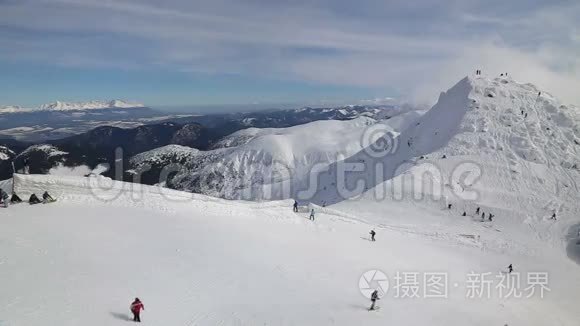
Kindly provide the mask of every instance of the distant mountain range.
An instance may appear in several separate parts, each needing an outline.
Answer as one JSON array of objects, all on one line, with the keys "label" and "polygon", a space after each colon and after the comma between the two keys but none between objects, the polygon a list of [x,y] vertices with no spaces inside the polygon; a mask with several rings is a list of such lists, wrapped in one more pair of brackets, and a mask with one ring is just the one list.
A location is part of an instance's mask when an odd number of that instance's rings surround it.
[{"label": "distant mountain range", "polygon": [[[225,137],[239,130],[250,128],[284,128],[321,120],[350,120],[360,117],[364,117],[378,120],[385,119],[413,110],[411,107],[389,106],[352,106],[333,108],[307,108],[212,115],[176,117],[160,117],[163,122],[142,125],[132,128],[121,128],[116,126],[120,122],[103,120],[102,123],[111,125],[100,126],[80,134],[58,139],[52,139],[32,143],[39,144],[48,144],[65,153],[57,157],[51,156],[50,160],[43,154],[37,154],[41,149],[34,147],[27,151],[24,150],[33,144],[13,140],[0,140],[0,145],[4,145],[15,153],[14,161],[17,169],[22,169],[25,160],[30,161],[30,173],[45,173],[56,164],[62,164],[70,166],[85,165],[92,168],[100,164],[108,164],[112,167],[115,162],[115,149],[122,148],[126,163],[123,167],[123,171],[132,167],[128,165],[128,158],[143,152],[168,145],[178,145],[201,150],[208,150],[229,142]],[[95,113],[99,113],[109,117],[120,109],[129,112],[147,112],[151,109],[143,108],[127,110],[115,108],[87,110],[83,116]],[[48,115],[66,115],[74,111],[42,111]],[[9,177],[12,169],[0,169],[0,179]],[[108,175],[114,175],[114,169],[110,169]],[[69,120],[65,123],[76,123]]]},{"label": "distant mountain range", "polygon": [[0,115],[5,114],[9,114],[32,113],[40,111],[82,111],[87,110],[110,109],[144,108],[143,104],[133,102],[129,102],[121,100],[113,100],[111,101],[99,101],[77,102],[66,102],[58,101],[51,103],[41,105],[37,107],[30,108],[26,108],[18,106],[0,106]]},{"label": "distant mountain range", "polygon": [[64,102],[56,102],[42,105],[36,108],[6,107],[0,107],[0,138],[10,138],[23,141],[36,142],[62,138],[85,132],[99,126],[108,125],[131,128],[159,119],[163,119],[180,116],[170,116],[137,103],[132,103],[119,100],[107,101],[109,102],[95,101],[74,103]]}]

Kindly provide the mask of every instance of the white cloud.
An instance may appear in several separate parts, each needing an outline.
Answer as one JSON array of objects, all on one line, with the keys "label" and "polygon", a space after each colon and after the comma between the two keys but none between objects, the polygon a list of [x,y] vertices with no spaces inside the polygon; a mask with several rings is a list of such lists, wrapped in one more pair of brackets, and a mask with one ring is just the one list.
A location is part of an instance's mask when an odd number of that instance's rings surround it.
[{"label": "white cloud", "polygon": [[162,2],[147,0],[140,1],[80,0],[39,0],[0,3],[0,20],[4,28],[0,33],[0,60],[25,60],[76,66],[108,66],[135,69],[158,67],[180,71],[274,77],[274,78],[381,89],[412,95],[420,100],[432,100],[443,90],[478,67],[491,74],[507,71],[520,80],[534,82],[570,102],[580,103],[579,83],[580,79],[580,3],[529,3],[525,1],[508,2],[496,0],[451,2],[443,3],[436,1],[373,1],[322,0],[315,2],[254,0],[242,2],[233,0],[193,1],[170,0]]}]

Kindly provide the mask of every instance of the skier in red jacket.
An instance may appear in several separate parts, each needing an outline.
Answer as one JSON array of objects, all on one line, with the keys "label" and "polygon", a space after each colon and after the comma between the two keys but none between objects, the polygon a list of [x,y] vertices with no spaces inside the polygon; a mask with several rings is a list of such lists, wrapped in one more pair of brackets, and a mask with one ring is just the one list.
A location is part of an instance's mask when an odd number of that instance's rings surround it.
[{"label": "skier in red jacket", "polygon": [[134,316],[133,321],[137,322],[141,322],[140,318],[140,314],[141,310],[144,310],[144,306],[142,302],[141,302],[139,298],[135,298],[135,299],[132,304],[131,303],[130,309]]}]

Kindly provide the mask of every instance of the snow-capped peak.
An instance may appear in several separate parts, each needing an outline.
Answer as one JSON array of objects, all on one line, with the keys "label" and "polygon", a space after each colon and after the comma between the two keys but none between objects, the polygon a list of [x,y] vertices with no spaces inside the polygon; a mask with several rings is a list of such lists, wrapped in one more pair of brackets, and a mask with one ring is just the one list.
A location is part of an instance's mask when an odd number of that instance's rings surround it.
[{"label": "snow-capped peak", "polygon": [[121,100],[113,100],[108,102],[104,101],[99,101],[77,102],[65,102],[57,101],[53,103],[45,104],[41,105],[40,108],[42,110],[59,111],[82,110],[98,109],[115,108],[140,108],[145,106],[139,103],[129,102]]},{"label": "snow-capped peak", "polygon": [[110,101],[97,101],[75,102],[68,102],[58,101],[51,103],[43,104],[38,107],[3,106],[0,106],[0,114],[19,113],[27,113],[39,111],[76,111],[87,110],[110,109],[121,109],[144,108],[144,105],[136,102],[132,102],[121,100],[112,100]]}]

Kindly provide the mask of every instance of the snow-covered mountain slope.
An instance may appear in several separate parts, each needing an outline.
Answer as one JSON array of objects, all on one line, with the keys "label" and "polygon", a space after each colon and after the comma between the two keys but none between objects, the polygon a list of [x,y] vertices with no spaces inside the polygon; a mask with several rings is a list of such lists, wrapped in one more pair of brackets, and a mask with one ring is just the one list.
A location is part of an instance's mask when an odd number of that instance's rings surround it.
[{"label": "snow-covered mountain slope", "polygon": [[47,173],[52,168],[66,161],[68,153],[52,145],[46,144],[40,144],[38,145],[32,145],[21,152],[13,158],[14,165],[16,169],[22,172],[26,169],[31,173]]},{"label": "snow-covered mountain slope", "polygon": [[14,151],[13,151],[7,147],[3,146],[0,146],[0,161],[4,161],[9,160],[15,155]]},{"label": "snow-covered mountain slope", "polygon": [[[388,226],[406,221],[405,210],[393,211],[393,201],[410,206],[443,208],[452,203],[452,209],[441,214],[459,223],[479,227],[496,228],[500,233],[509,227],[514,229],[513,242],[535,242],[535,247],[527,253],[531,255],[547,246],[556,248],[563,255],[568,244],[567,237],[575,225],[580,223],[580,206],[578,202],[580,175],[577,164],[580,160],[580,122],[577,108],[563,105],[550,95],[528,84],[521,84],[511,79],[475,77],[464,79],[440,96],[438,103],[412,126],[401,133],[396,139],[396,149],[375,157],[372,146],[332,165],[324,172],[317,175],[318,184],[316,193],[303,199],[310,201],[329,204],[340,203],[335,207],[362,215],[379,216],[378,212],[390,212],[374,222]],[[423,232],[430,233],[438,229],[439,218],[425,224]],[[481,216],[473,216],[478,206],[486,216],[486,223],[481,223]],[[488,221],[489,213],[496,215],[493,222]],[[550,219],[555,212],[557,220]]]},{"label": "snow-covered mountain slope", "polygon": [[[487,237],[510,235],[483,228],[466,227],[451,238],[418,232],[420,226],[412,222],[438,213],[413,207],[405,210],[410,222],[400,226],[407,232],[386,228],[378,229],[377,242],[368,241],[369,225],[355,214],[349,215],[335,210],[318,208],[315,222],[309,221],[305,208],[293,214],[290,201],[260,203],[229,201],[161,188],[107,181],[103,178],[87,178],[16,175],[15,189],[23,197],[47,190],[59,200],[49,205],[14,205],[2,210],[0,234],[0,315],[3,324],[35,326],[48,325],[78,326],[126,325],[129,318],[128,304],[136,295],[144,301],[143,325],[346,325],[479,325],[576,326],[580,316],[577,307],[580,280],[576,264],[559,256],[544,255],[532,258],[520,254],[516,248],[505,247],[503,252],[485,247]],[[368,290],[362,275],[371,270],[383,271],[390,280],[390,287],[379,302],[380,311],[367,312],[370,302],[359,289]],[[513,288],[522,292],[521,299],[499,294],[503,271],[510,262],[521,277],[521,283]],[[438,289],[425,286],[425,277],[435,272],[446,273],[447,298],[426,297],[424,289]],[[549,278],[544,299],[540,298],[539,286],[534,286],[535,293],[530,299],[526,275],[531,272],[548,272]],[[469,280],[469,274],[490,273],[486,279],[491,281],[488,299],[485,287],[477,295]],[[407,273],[408,277],[397,281],[397,273]],[[442,219],[440,227],[454,222]],[[376,278],[369,287],[379,288]]]},{"label": "snow-covered mountain slope", "polygon": [[[132,171],[146,170],[150,166],[154,167],[144,174],[144,179],[153,176],[157,183],[162,169],[166,166],[176,172],[169,181],[160,181],[175,189],[186,190],[227,198],[261,199],[290,198],[292,190],[304,185],[310,172],[352,155],[360,150],[366,145],[364,140],[378,135],[366,135],[367,127],[377,125],[377,120],[365,117],[360,117],[352,120],[342,121],[318,121],[288,128],[274,128],[262,129],[252,128],[239,131],[217,143],[215,150],[207,151],[192,150],[188,152],[181,147],[160,148],[137,155],[131,159]],[[408,113],[399,117],[395,124],[400,127],[417,118],[415,113]],[[387,121],[379,124],[396,135],[397,131],[389,126]],[[173,148],[178,150],[175,154],[170,154]]]}]

